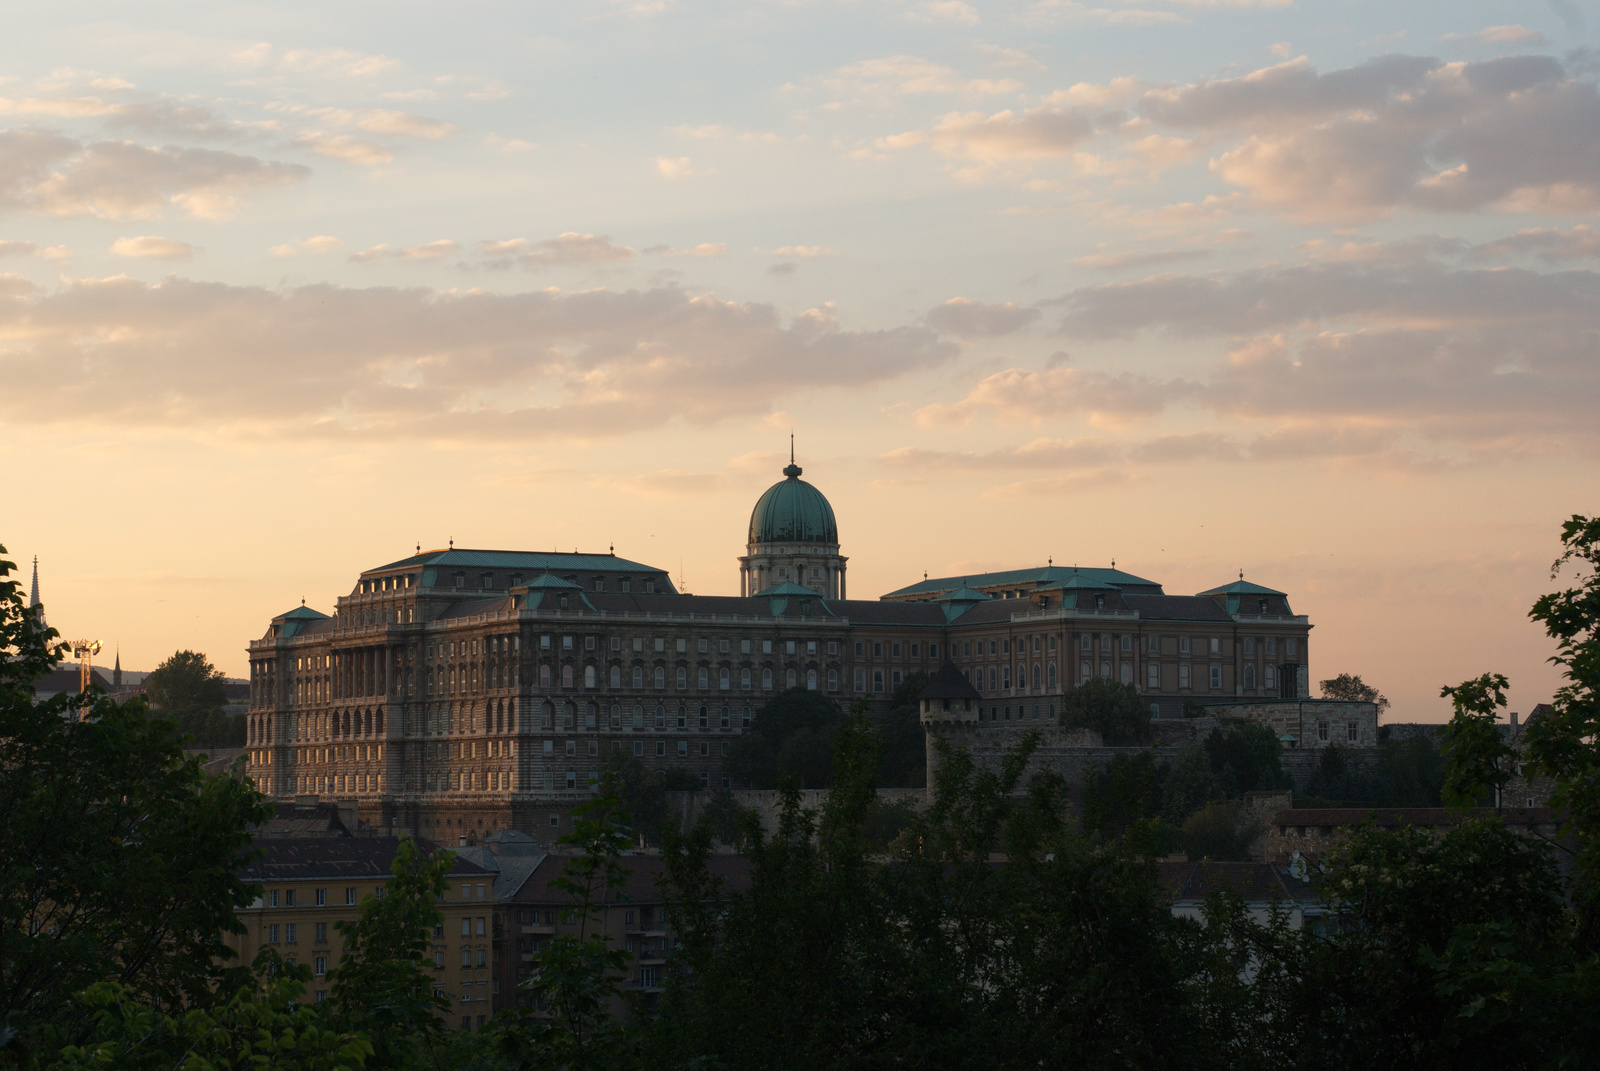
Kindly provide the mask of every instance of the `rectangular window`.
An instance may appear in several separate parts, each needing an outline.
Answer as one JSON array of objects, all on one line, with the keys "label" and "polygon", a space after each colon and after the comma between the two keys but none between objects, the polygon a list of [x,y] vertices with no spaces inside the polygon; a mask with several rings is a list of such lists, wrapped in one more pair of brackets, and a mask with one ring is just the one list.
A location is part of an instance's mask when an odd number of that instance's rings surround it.
[{"label": "rectangular window", "polygon": [[865,643],[861,641],[856,641],[854,644],[854,654],[858,657],[862,657],[864,654]]},{"label": "rectangular window", "polygon": [[1214,690],[1222,688],[1222,667],[1219,665],[1211,665],[1209,668],[1209,682],[1210,688]]},{"label": "rectangular window", "polygon": [[327,900],[327,890],[324,888],[319,888],[315,890],[315,902],[316,906],[326,906]]},{"label": "rectangular window", "polygon": [[274,908],[279,907],[280,894],[278,890],[271,890],[268,895],[268,906]]},{"label": "rectangular window", "polygon": [[328,924],[325,922],[317,922],[315,925],[315,942],[318,944],[326,944],[328,939]]},{"label": "rectangular window", "polygon": [[285,891],[284,896],[284,902],[286,907],[294,907],[296,903],[296,890],[290,889]]},{"label": "rectangular window", "polygon": [[1179,639],[1179,653],[1184,655],[1191,653],[1191,637],[1182,635]]},{"label": "rectangular window", "polygon": [[928,658],[937,658],[939,655],[939,643],[928,643]]},{"label": "rectangular window", "polygon": [[1349,742],[1353,743],[1358,742],[1359,736],[1358,723],[1352,721],[1348,723],[1347,730],[1348,734],[1347,738]]},{"label": "rectangular window", "polygon": [[633,755],[642,757],[644,753],[644,745],[643,741],[635,741],[633,744]]},{"label": "rectangular window", "polygon": [[664,741],[657,741],[655,747],[655,753],[657,757],[664,757],[666,753]]},{"label": "rectangular window", "polygon": [[892,644],[891,649],[892,657],[898,658],[902,656],[902,643],[896,642]]},{"label": "rectangular window", "polygon": [[314,975],[318,976],[322,976],[326,974],[327,964],[327,956],[318,956],[314,958]]},{"label": "rectangular window", "polygon": [[1329,723],[1325,722],[1319,722],[1318,727],[1318,737],[1319,741],[1325,743],[1329,741],[1330,734],[1329,727]]},{"label": "rectangular window", "polygon": [[1161,687],[1160,680],[1160,666],[1156,663],[1147,663],[1147,675],[1146,688],[1153,690],[1157,690]]},{"label": "rectangular window", "polygon": [[884,673],[882,669],[873,669],[873,692],[880,694],[884,691]]},{"label": "rectangular window", "polygon": [[1287,638],[1285,641],[1285,653],[1287,658],[1294,658],[1297,654],[1297,640],[1294,638]]},{"label": "rectangular window", "polygon": [[471,937],[471,919],[468,917],[463,917],[461,921],[461,937]]},{"label": "rectangular window", "polygon": [[688,753],[688,746],[687,741],[679,740],[677,743],[677,753],[679,757],[687,757]]},{"label": "rectangular window", "polygon": [[862,667],[856,667],[854,670],[854,691],[858,694],[866,691],[866,670]]},{"label": "rectangular window", "polygon": [[1181,689],[1186,689],[1191,687],[1191,666],[1186,663],[1178,665],[1178,687]]},{"label": "rectangular window", "polygon": [[1160,654],[1160,638],[1156,635],[1150,635],[1147,640],[1147,649],[1149,654]]},{"label": "rectangular window", "polygon": [[279,944],[279,927],[276,923],[268,926],[268,944]]},{"label": "rectangular window", "polygon": [[289,923],[285,925],[285,943],[292,944],[297,943],[297,924],[293,923]]},{"label": "rectangular window", "polygon": [[354,888],[345,888],[345,905],[355,905],[357,902],[357,890]]}]

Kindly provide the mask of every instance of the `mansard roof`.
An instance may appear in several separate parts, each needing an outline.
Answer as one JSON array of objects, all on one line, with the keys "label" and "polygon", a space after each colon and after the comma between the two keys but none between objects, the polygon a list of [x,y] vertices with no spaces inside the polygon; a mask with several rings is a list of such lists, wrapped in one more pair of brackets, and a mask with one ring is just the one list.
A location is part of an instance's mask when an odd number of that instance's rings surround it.
[{"label": "mansard roof", "polygon": [[1243,594],[1252,595],[1285,596],[1286,593],[1246,581],[1242,578],[1226,585],[1214,588],[1198,593],[1200,596],[1237,595]]},{"label": "mansard roof", "polygon": [[930,579],[895,590],[885,595],[884,599],[897,599],[918,596],[934,597],[964,586],[976,589],[1009,585],[1031,585],[1037,587],[1057,587],[1076,577],[1123,589],[1148,589],[1149,594],[1161,594],[1161,587],[1159,583],[1113,568],[1100,568],[1073,566],[1049,566],[1024,569]]},{"label": "mansard roof", "polygon": [[364,571],[364,574],[408,567],[520,569],[529,572],[550,572],[557,573],[573,571],[646,573],[666,575],[666,570],[608,554],[451,548],[443,550],[431,550]]},{"label": "mansard roof", "polygon": [[[244,868],[242,875],[249,880],[259,882],[323,879],[370,878],[386,879],[391,876],[391,865],[398,852],[401,838],[392,836],[352,837],[313,836],[305,837],[261,838],[254,846],[264,854]],[[487,875],[490,871],[458,857],[449,872],[453,875]],[[431,854],[439,846],[419,840],[418,847]]]},{"label": "mansard roof", "polygon": [[1129,609],[1137,611],[1141,619],[1154,620],[1216,622],[1231,622],[1231,618],[1221,605],[1213,599],[1200,596],[1185,596],[1128,594],[1122,598]]}]

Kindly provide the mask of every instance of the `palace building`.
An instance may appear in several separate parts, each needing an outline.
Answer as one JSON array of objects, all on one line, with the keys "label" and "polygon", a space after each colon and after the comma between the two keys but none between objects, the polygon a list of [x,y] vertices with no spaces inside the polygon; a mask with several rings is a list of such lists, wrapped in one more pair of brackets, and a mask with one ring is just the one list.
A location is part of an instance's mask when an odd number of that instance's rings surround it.
[{"label": "palace building", "polygon": [[953,663],[976,690],[979,723],[1053,722],[1064,690],[1097,676],[1136,685],[1156,717],[1181,718],[1187,705],[1307,695],[1309,621],[1292,613],[1286,594],[1242,579],[1190,596],[1166,595],[1159,583],[1116,568],[1045,567],[920,581],[876,599],[846,599],[845,564],[832,507],[792,462],[752,511],[737,597],[679,594],[665,570],[607,554],[448,549],[427,551],[367,570],[328,615],[303,605],[273,618],[263,637],[250,643],[249,764],[257,785],[274,798],[311,797],[356,805],[364,829],[385,833],[413,832],[442,842],[513,827],[538,836],[559,832],[572,805],[587,797],[607,758],[630,754],[652,768],[688,771],[706,787],[728,786],[721,762],[767,698],[788,687],[817,690],[844,703],[867,697],[881,708],[907,676]]}]

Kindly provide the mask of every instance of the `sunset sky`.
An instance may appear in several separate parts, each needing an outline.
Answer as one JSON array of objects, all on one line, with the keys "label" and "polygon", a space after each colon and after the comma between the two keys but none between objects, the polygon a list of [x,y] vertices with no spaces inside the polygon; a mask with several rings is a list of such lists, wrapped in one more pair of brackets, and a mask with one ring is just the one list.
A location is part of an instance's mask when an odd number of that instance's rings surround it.
[{"label": "sunset sky", "polygon": [[147,670],[178,648],[200,649],[233,676],[272,615],[306,601],[326,613],[362,569],[440,546],[605,550],[668,568],[695,594],[734,594],[750,506],[783,466],[793,429],[800,465],[835,505],[854,598],[932,576],[1055,563],[1118,566],[1189,594],[1238,576],[1284,590],[1313,623],[1311,678],[1358,672],[1394,700],[1389,720],[1444,720],[1439,686],[1490,670],[1508,674],[1523,712],[1555,687],[1549,644],[1525,613],[1549,580],[1562,518],[1600,510],[1600,4],[1229,0],[942,2],[58,3],[11,6],[0,42],[0,444],[7,460],[0,540],[23,571],[37,553],[51,624],[120,647],[124,666]]}]

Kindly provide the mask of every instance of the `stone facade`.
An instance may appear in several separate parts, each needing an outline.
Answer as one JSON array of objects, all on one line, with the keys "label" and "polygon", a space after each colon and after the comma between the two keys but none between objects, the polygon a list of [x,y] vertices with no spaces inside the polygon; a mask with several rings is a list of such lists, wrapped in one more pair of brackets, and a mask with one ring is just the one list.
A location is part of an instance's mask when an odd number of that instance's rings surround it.
[{"label": "stone facade", "polygon": [[[570,807],[586,798],[608,757],[631,754],[652,768],[688,771],[707,789],[731,786],[721,762],[766,699],[788,687],[813,689],[844,703],[865,698],[881,709],[907,676],[936,671],[948,658],[974,691],[969,707],[979,732],[1053,726],[1064,690],[1097,675],[1129,680],[1142,690],[1154,714],[1169,720],[1187,708],[1303,694],[1310,625],[1281,594],[1243,582],[1194,596],[1165,596],[1157,583],[1116,570],[1046,568],[924,582],[876,601],[835,598],[787,581],[741,597],[680,595],[664,570],[610,555],[451,549],[424,552],[365,571],[327,615],[302,605],[276,617],[250,646],[249,773],[271,797],[352,802],[368,831],[413,832],[448,843],[511,827],[544,839],[561,834]],[[817,536],[818,560],[837,554],[836,530],[787,529]],[[751,528],[784,532],[781,501]]]}]

